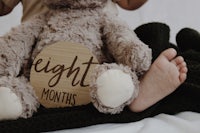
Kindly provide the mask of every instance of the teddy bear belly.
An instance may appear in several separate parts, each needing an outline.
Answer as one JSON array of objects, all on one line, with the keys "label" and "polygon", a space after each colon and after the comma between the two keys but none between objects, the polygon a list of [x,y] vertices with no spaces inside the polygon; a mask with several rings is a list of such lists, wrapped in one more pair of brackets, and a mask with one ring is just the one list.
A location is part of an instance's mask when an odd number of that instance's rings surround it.
[{"label": "teddy bear belly", "polygon": [[48,19],[46,24],[44,27],[43,31],[40,35],[38,40],[42,40],[41,41],[37,43],[34,51],[33,58],[46,46],[56,42],[62,41],[66,41],[74,43],[78,43],[83,45],[90,49],[91,51],[95,51],[94,53],[95,55],[96,51],[100,51],[103,44],[101,36],[101,30],[100,30],[102,26],[100,22],[101,22],[101,18],[99,14],[100,10],[72,10],[74,11],[62,12],[51,12]]},{"label": "teddy bear belly", "polygon": [[[38,42],[35,47],[35,48],[32,53],[32,55],[30,59],[25,61],[23,66],[23,75],[29,79],[30,75],[31,63],[32,65],[33,61],[36,57],[43,49],[44,48],[49,46],[57,42],[64,42],[62,41],[71,42],[77,44],[83,45],[87,47],[97,58],[97,60],[101,60],[102,57],[104,57],[103,53],[101,52],[101,48],[99,47],[103,44],[102,43],[97,37],[93,38],[85,37],[87,36],[79,37],[82,35],[78,34],[74,34],[72,35],[66,34],[54,34],[50,33],[45,35],[52,38],[46,38],[40,39],[43,41]],[[100,58],[98,58],[99,56]]]},{"label": "teddy bear belly", "polygon": [[[65,32],[69,30],[70,29],[66,29],[58,31],[54,33],[50,32],[53,31],[49,28],[44,30],[46,32],[44,32],[40,35],[40,39],[41,41],[37,43],[34,50],[32,54],[31,61],[30,60],[28,64],[31,64],[35,58],[42,50],[44,48],[47,46],[48,46],[57,42],[67,41],[68,42],[77,43],[86,46],[97,58],[97,60],[101,60],[102,59],[99,59],[105,56],[103,54],[101,51],[102,43],[101,38],[99,33],[94,33],[94,31],[89,30],[85,29],[84,32],[80,30],[76,27],[76,29],[74,26],[73,31],[69,32]],[[30,69],[30,68],[31,67],[27,68]],[[29,75],[26,76],[29,77]],[[25,70],[28,71],[30,70]],[[83,29],[82,27],[81,29]],[[98,58],[99,56],[100,58]]]},{"label": "teddy bear belly", "polygon": [[35,57],[44,47],[48,46],[57,42],[62,42],[64,41],[68,42],[77,43],[85,46],[91,51],[101,51],[100,46],[101,48],[103,44],[100,38],[101,38],[100,35],[95,35],[94,32],[89,31],[81,32],[67,33],[63,31],[59,31],[59,33],[44,33],[46,37],[47,36],[49,37],[47,38],[43,38],[39,39],[42,40],[36,44],[38,45],[36,45],[32,55],[32,58],[36,58]]}]

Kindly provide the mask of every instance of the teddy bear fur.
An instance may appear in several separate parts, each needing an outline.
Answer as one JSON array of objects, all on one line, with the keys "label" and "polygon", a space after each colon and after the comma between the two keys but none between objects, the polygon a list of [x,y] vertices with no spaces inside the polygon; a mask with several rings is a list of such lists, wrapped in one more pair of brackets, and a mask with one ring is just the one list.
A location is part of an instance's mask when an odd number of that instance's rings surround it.
[{"label": "teddy bear fur", "polygon": [[[8,118],[9,114],[4,117],[2,108],[8,102],[4,99],[0,101],[0,120],[5,119],[15,119],[21,117],[26,118],[31,117],[40,105],[32,87],[29,82],[30,71],[31,65],[34,59],[42,49],[58,41],[68,41],[81,44],[87,47],[96,57],[100,63],[95,70],[91,80],[91,95],[92,101],[97,109],[101,112],[106,113],[118,113],[137,96],[139,85],[138,77],[142,75],[146,71],[147,71],[151,63],[151,49],[149,49],[147,45],[140,41],[133,31],[128,27],[126,23],[121,20],[114,14],[103,11],[106,5],[111,0],[43,0],[50,10],[47,14],[35,16],[31,21],[25,22],[14,28],[0,39],[0,90],[6,87],[11,93],[16,95],[21,104],[22,108],[20,115],[18,115]],[[109,70],[118,70],[130,77],[133,88],[131,96],[116,107],[109,107],[103,104],[99,98],[97,81],[99,76],[108,71]],[[108,95],[112,98],[112,93]],[[6,106],[12,106],[11,104]]]}]

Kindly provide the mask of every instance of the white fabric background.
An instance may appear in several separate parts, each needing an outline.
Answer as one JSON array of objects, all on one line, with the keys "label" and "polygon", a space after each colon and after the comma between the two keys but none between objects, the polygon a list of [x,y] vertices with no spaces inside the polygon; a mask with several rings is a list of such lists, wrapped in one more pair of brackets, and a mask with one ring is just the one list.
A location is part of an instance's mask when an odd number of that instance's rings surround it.
[{"label": "white fabric background", "polygon": [[[130,26],[133,29],[140,25],[144,23],[156,21],[167,23],[170,26],[171,30],[171,38],[170,38],[172,42],[175,42],[175,36],[176,34],[181,28],[186,27],[194,28],[199,31],[200,31],[200,18],[199,14],[200,10],[200,0],[148,0],[148,2],[143,6],[139,9],[134,11],[127,11],[120,9],[120,17],[122,17]],[[4,34],[5,34],[5,32],[9,31],[11,27],[19,24],[20,23],[21,11],[21,5],[17,6],[12,13],[6,16],[2,17],[0,17],[0,36]]]},{"label": "white fabric background", "polygon": [[200,10],[200,1],[198,0],[148,0],[148,2],[136,11],[129,12],[122,10],[120,10],[120,16],[123,16],[123,20],[124,18],[132,28],[134,28],[144,23],[152,22],[156,21],[165,23],[169,25],[171,30],[171,36],[170,40],[175,43],[175,36],[180,29],[186,27],[194,28],[199,31],[200,31],[200,18],[199,14]]}]

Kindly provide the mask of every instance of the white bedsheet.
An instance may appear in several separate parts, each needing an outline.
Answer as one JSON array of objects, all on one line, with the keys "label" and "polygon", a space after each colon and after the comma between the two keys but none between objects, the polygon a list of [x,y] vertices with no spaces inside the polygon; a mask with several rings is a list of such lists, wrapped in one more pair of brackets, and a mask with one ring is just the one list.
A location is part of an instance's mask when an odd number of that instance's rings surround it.
[{"label": "white bedsheet", "polygon": [[65,130],[52,132],[53,133],[200,133],[200,115],[199,113],[189,112],[183,112],[176,115],[173,115],[161,114],[151,118],[147,118],[137,122],[128,123],[124,124],[104,124],[86,127],[82,128],[72,129]]}]

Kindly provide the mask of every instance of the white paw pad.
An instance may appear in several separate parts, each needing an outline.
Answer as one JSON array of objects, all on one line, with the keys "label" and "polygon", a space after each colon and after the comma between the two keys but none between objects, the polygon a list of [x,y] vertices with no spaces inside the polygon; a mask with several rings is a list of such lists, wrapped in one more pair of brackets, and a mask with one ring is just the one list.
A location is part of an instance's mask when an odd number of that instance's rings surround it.
[{"label": "white paw pad", "polygon": [[22,105],[19,98],[9,89],[11,88],[4,87],[0,87],[0,120],[2,120],[17,119],[22,113]]},{"label": "white paw pad", "polygon": [[102,103],[104,105],[108,107],[114,108],[120,106],[131,98],[135,89],[131,76],[128,74],[127,74],[120,70],[107,70],[107,71],[101,74],[97,79],[97,89],[98,87],[97,94],[99,99]]}]

